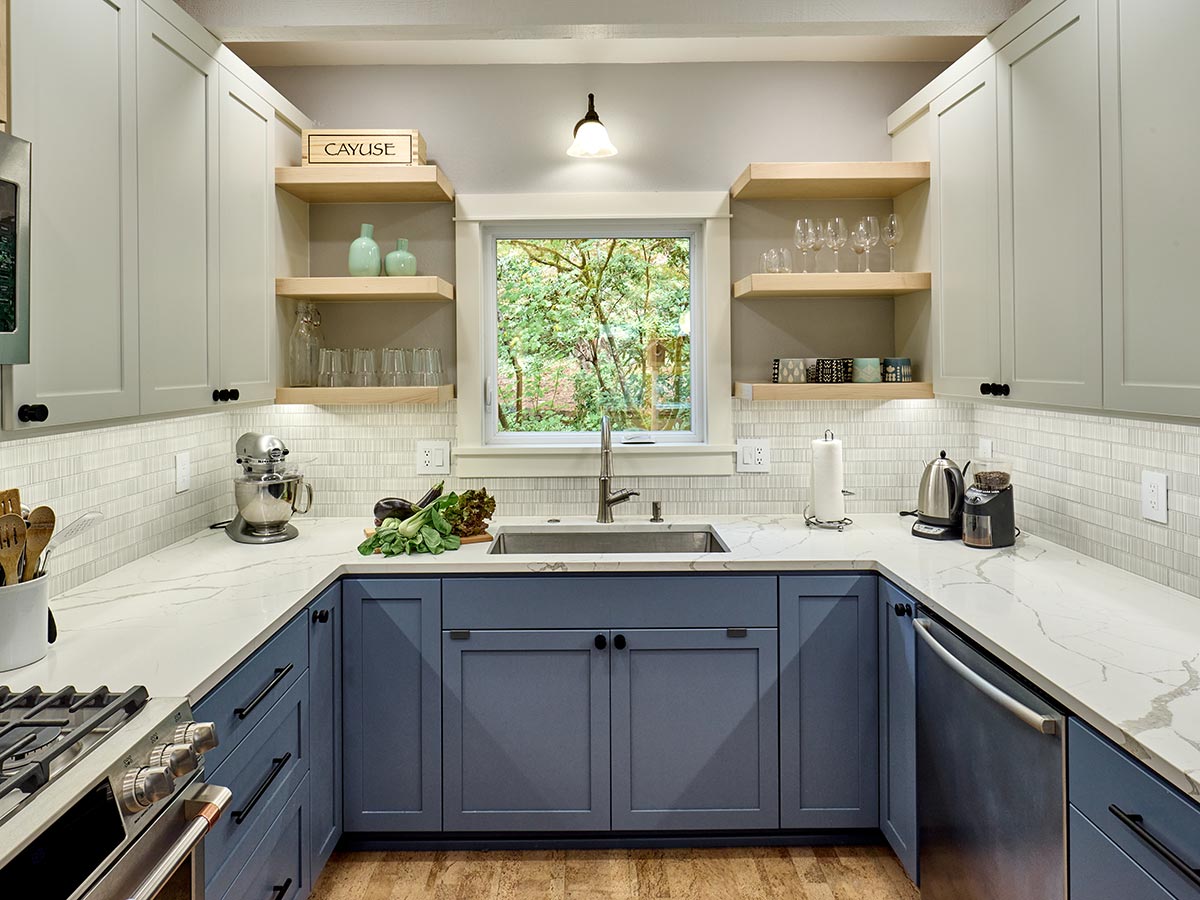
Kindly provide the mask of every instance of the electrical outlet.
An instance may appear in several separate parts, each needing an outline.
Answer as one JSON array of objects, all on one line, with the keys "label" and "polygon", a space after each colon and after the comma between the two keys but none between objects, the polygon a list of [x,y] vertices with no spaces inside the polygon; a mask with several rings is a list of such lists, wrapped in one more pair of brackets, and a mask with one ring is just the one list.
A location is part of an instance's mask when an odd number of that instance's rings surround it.
[{"label": "electrical outlet", "polygon": [[980,458],[989,459],[993,457],[993,440],[989,438],[980,437],[978,443],[978,455]]},{"label": "electrical outlet", "polygon": [[1168,523],[1168,487],[1166,474],[1143,469],[1142,474],[1141,505],[1142,518],[1163,524]]},{"label": "electrical outlet", "polygon": [[445,440],[424,440],[416,442],[417,458],[417,474],[450,474],[450,442]]},{"label": "electrical outlet", "polygon": [[766,439],[737,439],[737,449],[736,472],[756,472],[761,473],[770,471],[770,442]]},{"label": "electrical outlet", "polygon": [[175,493],[187,492],[190,488],[190,477],[191,473],[190,460],[190,453],[185,451],[175,454]]}]

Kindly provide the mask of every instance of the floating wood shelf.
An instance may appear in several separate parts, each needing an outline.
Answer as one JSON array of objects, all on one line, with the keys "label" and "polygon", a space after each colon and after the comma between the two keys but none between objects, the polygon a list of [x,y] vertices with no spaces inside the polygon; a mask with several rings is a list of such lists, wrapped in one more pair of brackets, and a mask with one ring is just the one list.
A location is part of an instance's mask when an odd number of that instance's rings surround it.
[{"label": "floating wood shelf", "polygon": [[441,404],[454,399],[454,385],[435,386],[308,388],[297,388],[283,387],[277,388],[275,402],[281,404],[337,405],[350,404],[356,405],[377,404]]},{"label": "floating wood shelf", "polygon": [[933,399],[933,383],[923,382],[857,384],[853,383],[833,384],[818,384],[814,383],[798,384],[752,383],[736,382],[734,388],[734,396],[740,399],[756,401],[775,400],[831,400],[836,401],[867,400]]},{"label": "floating wood shelf", "polygon": [[894,273],[858,272],[835,273],[756,273],[742,278],[733,285],[733,296],[737,299],[763,299],[807,297],[855,296],[862,297],[895,296],[931,289],[931,274],[927,272],[898,272]]},{"label": "floating wood shelf", "polygon": [[423,301],[450,301],[454,299],[454,286],[438,276],[390,276],[384,277],[284,277],[276,278],[276,295],[300,299],[343,302],[368,301],[412,302]]},{"label": "floating wood shelf", "polygon": [[437,165],[405,166],[391,166],[350,165],[340,166],[278,167],[275,171],[276,186],[310,203],[432,202],[451,202],[454,198],[454,188]]},{"label": "floating wood shelf", "polygon": [[892,198],[930,180],[930,162],[794,162],[790,163],[751,163],[736,180],[730,192],[732,199],[877,199]]}]

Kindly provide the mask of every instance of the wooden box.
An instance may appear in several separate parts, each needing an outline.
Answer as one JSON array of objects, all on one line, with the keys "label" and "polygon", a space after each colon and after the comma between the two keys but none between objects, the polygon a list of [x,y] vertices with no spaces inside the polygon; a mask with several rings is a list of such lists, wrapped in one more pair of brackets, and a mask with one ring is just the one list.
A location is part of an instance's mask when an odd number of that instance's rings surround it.
[{"label": "wooden box", "polygon": [[413,129],[303,129],[302,134],[302,166],[371,165],[408,166],[426,164],[425,142],[418,131]]}]

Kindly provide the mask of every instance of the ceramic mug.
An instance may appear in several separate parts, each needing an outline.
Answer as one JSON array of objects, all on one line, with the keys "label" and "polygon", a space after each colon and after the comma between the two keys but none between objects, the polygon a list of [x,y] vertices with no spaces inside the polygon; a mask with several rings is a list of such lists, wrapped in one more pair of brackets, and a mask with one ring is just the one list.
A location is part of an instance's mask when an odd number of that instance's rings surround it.
[{"label": "ceramic mug", "polygon": [[901,382],[912,382],[911,362],[910,358],[883,358],[883,381],[892,383]]},{"label": "ceramic mug", "polygon": [[843,358],[821,358],[816,361],[816,382],[826,384],[844,383],[846,379],[846,368]]},{"label": "ceramic mug", "polygon": [[805,360],[798,358],[775,358],[773,362],[773,383],[791,384],[804,383],[808,381]]},{"label": "ceramic mug", "polygon": [[851,382],[865,384],[878,383],[882,381],[881,359],[873,356],[873,358],[854,358]]},{"label": "ceramic mug", "polygon": [[851,382],[853,373],[854,359],[852,358],[842,358],[841,360],[844,370],[844,382]]}]

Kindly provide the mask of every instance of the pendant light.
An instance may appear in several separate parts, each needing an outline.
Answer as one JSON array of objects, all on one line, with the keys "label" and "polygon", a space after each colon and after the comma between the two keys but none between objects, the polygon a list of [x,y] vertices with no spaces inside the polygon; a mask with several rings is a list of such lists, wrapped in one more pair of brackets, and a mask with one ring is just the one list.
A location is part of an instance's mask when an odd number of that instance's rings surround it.
[{"label": "pendant light", "polygon": [[617,148],[611,143],[607,130],[596,113],[594,105],[594,94],[588,93],[588,108],[585,116],[576,123],[573,133],[573,141],[566,151],[569,156],[589,159],[611,157],[617,155]]}]

